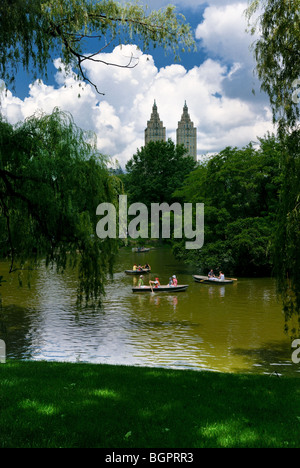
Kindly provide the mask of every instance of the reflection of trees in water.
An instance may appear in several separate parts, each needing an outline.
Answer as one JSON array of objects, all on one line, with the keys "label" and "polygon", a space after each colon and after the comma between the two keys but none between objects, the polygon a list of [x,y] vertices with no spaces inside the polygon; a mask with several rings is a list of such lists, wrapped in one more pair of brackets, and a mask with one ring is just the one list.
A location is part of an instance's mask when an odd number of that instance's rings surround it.
[{"label": "reflection of trees in water", "polygon": [[32,353],[31,351],[33,338],[30,333],[31,328],[32,329],[35,313],[30,309],[19,306],[10,305],[8,306],[2,306],[0,310],[0,339],[4,340],[6,344],[6,348],[7,358],[13,357],[13,358],[17,359],[32,358]]}]

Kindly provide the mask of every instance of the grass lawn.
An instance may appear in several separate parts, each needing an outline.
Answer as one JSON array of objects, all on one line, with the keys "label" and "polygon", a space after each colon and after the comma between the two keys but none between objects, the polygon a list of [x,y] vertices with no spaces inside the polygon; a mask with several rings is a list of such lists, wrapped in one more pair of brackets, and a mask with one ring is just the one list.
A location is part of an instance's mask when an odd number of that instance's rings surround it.
[{"label": "grass lawn", "polygon": [[36,447],[41,448],[53,447],[104,448],[156,448],[249,447],[300,448],[300,379],[296,378],[227,374],[217,373],[89,364],[8,361],[0,366],[0,448]]}]

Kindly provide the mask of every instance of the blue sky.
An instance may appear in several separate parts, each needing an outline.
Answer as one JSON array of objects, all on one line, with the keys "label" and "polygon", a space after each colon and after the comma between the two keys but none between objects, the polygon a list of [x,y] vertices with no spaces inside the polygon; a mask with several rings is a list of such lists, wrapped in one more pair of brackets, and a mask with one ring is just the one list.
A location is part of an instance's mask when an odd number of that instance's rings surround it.
[{"label": "blue sky", "polygon": [[[176,0],[177,11],[183,13],[193,30],[198,52],[181,54],[181,62],[175,63],[172,54],[168,55],[158,48],[147,51],[138,51],[135,44],[114,48],[102,55],[104,60],[120,63],[132,54],[139,57],[139,63],[136,68],[129,70],[88,63],[84,72],[106,95],[100,96],[89,84],[78,89],[78,84],[73,77],[59,71],[59,57],[54,57],[48,68],[49,79],[31,84],[31,78],[22,73],[18,74],[15,91],[10,90],[1,100],[2,112],[11,123],[18,123],[38,111],[51,112],[56,105],[63,110],[71,112],[79,127],[96,132],[99,150],[115,159],[123,166],[144,143],[144,130],[150,117],[154,98],[157,103],[160,116],[167,129],[167,136],[175,140],[177,126],[186,99],[190,115],[198,129],[198,158],[217,152],[228,146],[243,146],[273,130],[271,114],[267,97],[260,92],[260,86],[253,72],[255,66],[252,53],[249,48],[253,39],[246,31],[244,12],[248,1],[222,0]],[[151,0],[151,8],[160,8],[171,2]]]},{"label": "blue sky", "polygon": [[[180,6],[180,2],[176,6],[178,11],[185,16],[192,29],[195,31],[198,25],[202,20],[206,4],[191,5],[188,9],[185,5]],[[29,94],[29,86],[32,81],[32,75],[31,75],[21,70],[15,77],[16,80],[14,88],[14,94],[20,98],[24,99]],[[200,62],[205,60],[206,56],[206,52],[197,43],[197,51],[181,54],[179,63],[183,64],[186,69],[191,69]],[[147,52],[155,57],[155,63],[158,68],[161,68],[174,63],[174,57],[172,53],[166,53],[160,48],[156,48],[150,47]],[[41,76],[44,82],[50,85],[56,85],[54,77],[55,69],[50,61],[47,70],[48,77],[46,80],[45,76]],[[152,0],[150,3],[151,7],[150,9],[162,8],[170,3],[170,1],[160,1]],[[147,4],[147,2],[143,1],[141,3]],[[58,57],[53,56],[53,60]]]}]

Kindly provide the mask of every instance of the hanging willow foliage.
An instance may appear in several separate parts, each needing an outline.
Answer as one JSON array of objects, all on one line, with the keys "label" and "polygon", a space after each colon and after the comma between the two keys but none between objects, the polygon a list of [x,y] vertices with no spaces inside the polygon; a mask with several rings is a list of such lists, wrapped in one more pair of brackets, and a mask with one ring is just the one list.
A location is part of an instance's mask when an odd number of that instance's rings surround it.
[{"label": "hanging willow foliage", "polygon": [[54,54],[60,57],[67,71],[75,70],[79,77],[91,83],[84,72],[84,61],[100,62],[104,64],[132,68],[136,66],[139,61],[134,57],[129,57],[127,64],[107,63],[98,54],[111,44],[116,45],[136,41],[147,51],[150,44],[170,50],[177,58],[181,50],[188,50],[195,46],[192,32],[183,15],[176,13],[174,6],[169,6],[164,9],[148,11],[143,6],[137,2],[122,3],[112,0],[95,1],[91,0],[0,0],[0,77],[8,84],[13,84],[15,74],[21,64],[24,69],[32,74],[34,79],[44,75],[50,58]]},{"label": "hanging willow foliage", "polygon": [[0,120],[0,225],[0,258],[10,258],[10,273],[37,265],[41,259],[45,259],[48,266],[54,265],[61,272],[70,267],[78,269],[79,275],[78,300],[97,301],[104,292],[104,286],[107,275],[111,270],[116,249],[116,240],[99,240],[95,233],[96,221],[96,209],[99,203],[106,202],[117,203],[118,192],[121,188],[107,170],[105,157],[97,152],[96,145],[92,135],[78,128],[70,115],[55,109],[51,115],[35,115],[16,127]]},{"label": "hanging willow foliage", "polygon": [[271,107],[273,112],[273,121],[278,124],[279,134],[282,146],[282,156],[281,165],[283,173],[283,185],[280,195],[280,202],[275,239],[274,259],[278,284],[278,290],[281,295],[286,319],[286,328],[290,331],[291,335],[299,337],[300,333],[300,142],[299,119],[300,114],[299,99],[295,99],[299,94],[295,86],[299,88],[300,78],[300,0],[256,0],[250,2],[247,13],[252,33],[258,32],[259,36],[253,47],[256,60],[256,70],[261,82],[262,89],[269,95]]}]

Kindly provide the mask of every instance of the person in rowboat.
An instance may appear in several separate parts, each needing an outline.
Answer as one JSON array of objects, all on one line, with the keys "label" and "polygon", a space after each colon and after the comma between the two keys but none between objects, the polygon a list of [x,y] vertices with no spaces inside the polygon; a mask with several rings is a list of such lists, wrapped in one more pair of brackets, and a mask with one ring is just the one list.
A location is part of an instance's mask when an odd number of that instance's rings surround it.
[{"label": "person in rowboat", "polygon": [[144,286],[143,274],[142,276],[141,274],[138,282],[138,286],[140,289],[140,287]]},{"label": "person in rowboat", "polygon": [[208,279],[212,281],[216,281],[217,279],[215,276],[215,275],[212,269],[211,269],[208,274]]},{"label": "person in rowboat", "polygon": [[149,264],[147,263],[146,263],[143,268],[144,269],[152,270],[151,269],[151,268]]},{"label": "person in rowboat", "polygon": [[160,286],[160,282],[158,277],[156,278],[155,279],[154,283],[156,288]]},{"label": "person in rowboat", "polygon": [[154,288],[158,288],[160,285],[159,278],[155,278],[155,281],[151,281],[150,279],[149,284],[150,285],[152,292],[153,290],[153,285],[154,287]]},{"label": "person in rowboat", "polygon": [[178,281],[175,275],[173,275],[172,280],[172,286],[175,286],[176,287],[178,283]]},{"label": "person in rowboat", "polygon": [[220,271],[219,275],[218,279],[219,277],[219,280],[224,281],[225,279],[225,275],[221,272],[223,271]]}]

